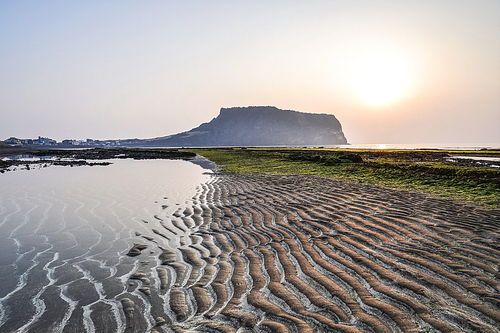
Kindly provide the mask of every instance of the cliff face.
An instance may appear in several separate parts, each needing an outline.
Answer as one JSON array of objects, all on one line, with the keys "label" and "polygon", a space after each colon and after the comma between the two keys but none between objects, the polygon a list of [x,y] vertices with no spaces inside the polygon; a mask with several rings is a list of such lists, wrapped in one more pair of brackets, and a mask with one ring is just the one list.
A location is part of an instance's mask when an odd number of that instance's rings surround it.
[{"label": "cliff face", "polygon": [[147,140],[143,144],[158,146],[184,147],[209,146],[260,146],[325,145],[344,144],[348,142],[344,136],[340,122],[333,115],[321,114],[313,114],[287,110],[283,110],[270,106],[253,106],[248,107],[222,108],[219,115],[211,121],[189,131],[166,137]]}]

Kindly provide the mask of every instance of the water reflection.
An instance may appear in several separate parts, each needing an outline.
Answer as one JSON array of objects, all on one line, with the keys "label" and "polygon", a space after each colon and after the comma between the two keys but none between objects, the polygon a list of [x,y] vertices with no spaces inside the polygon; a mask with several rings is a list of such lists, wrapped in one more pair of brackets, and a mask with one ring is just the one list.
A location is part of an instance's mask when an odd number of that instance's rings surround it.
[{"label": "water reflection", "polygon": [[202,156],[198,155],[193,159],[188,161],[190,162],[197,165],[201,166],[203,169],[211,171],[216,170],[216,166],[217,167],[215,163]]},{"label": "water reflection", "polygon": [[[181,212],[194,210],[201,185],[213,179],[200,165],[179,160],[113,160],[113,165],[90,167],[50,167],[22,172],[10,172],[1,175],[0,190],[0,277],[0,332],[30,332],[53,331],[109,331],[123,331],[125,323],[121,315],[121,306],[117,299],[129,292],[141,295],[129,281],[131,274],[139,268],[158,266],[159,248],[170,249],[178,259],[183,255],[176,249],[180,246],[189,246],[191,242],[189,224],[191,217]],[[136,242],[148,245],[140,260],[125,255]]]},{"label": "water reflection", "polygon": [[15,155],[2,158],[2,160],[22,161],[42,161],[55,160],[55,156],[37,156],[29,154],[24,154],[20,155]]}]

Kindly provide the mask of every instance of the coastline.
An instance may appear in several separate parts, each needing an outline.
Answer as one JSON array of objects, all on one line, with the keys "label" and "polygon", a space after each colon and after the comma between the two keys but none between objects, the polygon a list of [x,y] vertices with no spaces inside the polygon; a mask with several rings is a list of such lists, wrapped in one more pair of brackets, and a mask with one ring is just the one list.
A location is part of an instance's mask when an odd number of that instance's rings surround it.
[{"label": "coastline", "polygon": [[59,150],[55,149],[34,151],[17,150],[11,146],[6,149],[0,149],[7,156],[17,153],[30,153],[36,156],[44,157],[44,161],[28,160],[0,160],[0,172],[9,171],[11,166],[19,166],[29,168],[29,164],[78,166],[83,165],[104,165],[111,162],[88,162],[88,160],[99,160],[119,158],[148,159],[195,159],[196,155],[205,157],[212,162],[211,168],[228,173],[246,173],[253,172],[273,174],[284,174],[319,175],[324,177],[392,188],[416,191],[444,197],[449,197],[490,208],[500,208],[500,150],[477,150],[473,151],[461,150],[401,149],[396,150],[386,149],[276,148],[193,148],[186,149],[158,148],[106,148],[75,150]]},{"label": "coastline", "polygon": [[[274,173],[213,173],[209,181],[198,186],[194,195],[187,201],[167,207],[162,190],[153,198],[147,200],[154,215],[148,220],[128,220],[120,229],[127,239],[108,260],[116,266],[108,267],[106,261],[89,260],[83,280],[76,271],[73,282],[68,274],[59,275],[56,255],[47,246],[45,255],[55,263],[38,265],[42,272],[49,266],[51,286],[46,290],[45,309],[30,325],[30,317],[22,317],[27,329],[42,330],[54,324],[72,330],[93,327],[96,331],[151,332],[298,332],[434,331],[449,332],[461,331],[494,332],[500,330],[500,211],[428,194],[328,178],[321,175],[278,174]],[[103,150],[94,159],[125,158],[149,159],[168,158],[161,151],[135,150],[126,155],[123,150]],[[20,323],[15,317],[0,317],[0,327],[8,331],[18,330]],[[86,231],[89,237],[106,224],[93,214],[87,223],[97,223]],[[64,298],[55,290],[61,280],[72,288],[63,289]],[[261,156],[253,159],[239,159],[241,166],[249,162],[262,164]],[[121,204],[108,197],[108,207],[121,210]],[[299,160],[296,165],[302,168],[320,165]],[[75,304],[65,313],[60,313],[69,298]],[[77,160],[92,152],[63,152],[64,156],[83,154]],[[94,194],[90,211],[102,204]],[[111,224],[107,240],[118,239]],[[18,221],[6,219],[13,230],[17,230]],[[86,251],[87,247],[73,246],[73,251]],[[96,253],[101,248],[109,245],[96,243]],[[32,230],[26,226],[23,230],[27,237]],[[78,214],[85,215],[83,203]],[[291,160],[278,160],[286,166]],[[18,302],[35,302],[24,298]],[[274,155],[266,163],[274,163]]]},{"label": "coastline", "polygon": [[388,188],[408,190],[426,193],[441,197],[447,197],[493,209],[500,208],[500,151],[466,151],[424,150],[354,149],[315,149],[299,148],[295,149],[285,148],[236,148],[214,149],[188,149],[215,162],[223,173],[255,173],[294,175],[312,175],[364,184],[377,185]]},{"label": "coastline", "polygon": [[197,154],[211,161],[209,168],[228,173],[249,173],[319,175],[324,177],[392,188],[409,190],[427,193],[442,197],[448,197],[494,209],[500,207],[500,150],[477,150],[473,151],[461,150],[400,149],[396,150],[385,149],[275,148],[192,148],[187,149],[145,148],[113,148],[61,150],[54,149],[35,151],[18,150],[11,148],[0,150],[7,156],[17,153],[30,153],[44,160],[0,160],[0,173],[5,172],[16,166],[27,168],[32,164],[38,164],[42,166],[57,165],[79,166],[84,165],[105,165],[110,162],[90,162],[88,161],[119,158],[148,159],[191,159],[195,161]]},{"label": "coastline", "polygon": [[[180,151],[177,149],[136,149],[123,148],[115,149],[96,149],[74,150],[57,150],[59,149],[44,150],[22,151],[16,150],[17,154],[24,155],[32,155],[33,159],[27,159],[0,160],[0,174],[9,171],[11,167],[18,167],[30,169],[30,165],[38,165],[41,167],[45,167],[53,165],[66,166],[105,166],[111,164],[113,159],[126,159],[128,158],[138,160],[165,159],[179,159],[190,160],[196,158],[196,154],[188,152]],[[13,151],[9,154],[6,149],[5,153],[7,157],[15,155]],[[36,157],[40,157],[37,161]]]},{"label": "coastline", "polygon": [[39,150],[29,148],[21,147],[10,146],[4,145],[6,146],[2,145],[0,147],[0,158],[5,157],[16,155],[33,153],[34,152],[38,151]]}]

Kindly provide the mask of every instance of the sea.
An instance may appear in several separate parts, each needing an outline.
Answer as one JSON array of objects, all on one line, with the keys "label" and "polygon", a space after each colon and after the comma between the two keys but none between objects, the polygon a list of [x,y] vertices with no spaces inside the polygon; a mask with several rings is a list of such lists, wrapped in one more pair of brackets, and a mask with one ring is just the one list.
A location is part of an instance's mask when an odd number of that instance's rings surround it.
[{"label": "sea", "polygon": [[392,144],[388,143],[386,144],[382,143],[374,144],[361,144],[353,143],[355,144],[341,145],[328,145],[323,147],[328,148],[356,149],[431,149],[454,150],[500,150],[500,143],[477,143],[473,144],[453,143],[449,143],[445,144],[441,143],[429,143],[407,144]]}]

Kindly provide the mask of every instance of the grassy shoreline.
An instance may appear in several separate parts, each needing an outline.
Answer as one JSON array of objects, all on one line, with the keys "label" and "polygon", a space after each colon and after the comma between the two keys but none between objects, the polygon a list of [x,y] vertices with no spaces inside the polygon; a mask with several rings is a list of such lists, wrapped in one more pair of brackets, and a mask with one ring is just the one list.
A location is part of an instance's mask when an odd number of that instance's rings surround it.
[{"label": "grassy shoreline", "polygon": [[221,149],[184,149],[206,157],[218,165],[222,173],[256,173],[314,175],[336,179],[428,193],[433,195],[452,198],[494,209],[500,208],[500,168],[482,167],[472,161],[452,162],[446,161],[451,155],[500,157],[500,151],[454,151],[432,150],[372,150],[328,149],[279,149],[239,148]]},{"label": "grassy shoreline", "polygon": [[[370,184],[393,188],[418,191],[444,197],[448,197],[494,209],[500,209],[500,167],[484,167],[480,162],[467,159],[456,162],[447,161],[450,156],[459,155],[463,157],[486,156],[500,158],[500,151],[474,151],[418,150],[333,149],[247,148],[221,148],[161,149],[113,148],[115,149],[59,150],[32,152],[33,154],[71,157],[76,160],[80,159],[84,160],[122,158],[148,159],[167,158],[191,158],[198,154],[207,158],[219,166],[219,171],[227,173],[260,173],[294,175],[313,175],[354,182]],[[11,161],[0,161],[0,173],[12,165],[21,165],[40,162]],[[70,165],[79,161],[63,162]]]}]

